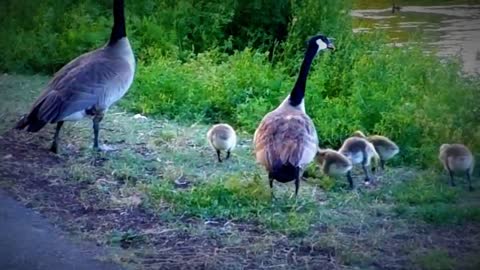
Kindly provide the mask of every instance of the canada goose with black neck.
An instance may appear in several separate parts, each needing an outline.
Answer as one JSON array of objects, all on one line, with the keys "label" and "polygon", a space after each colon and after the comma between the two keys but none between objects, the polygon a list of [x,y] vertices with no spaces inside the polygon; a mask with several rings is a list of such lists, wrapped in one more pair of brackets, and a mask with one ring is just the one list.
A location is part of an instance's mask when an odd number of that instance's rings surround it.
[{"label": "canada goose with black neck", "polygon": [[297,196],[301,174],[306,165],[313,161],[317,152],[318,139],[314,125],[312,121],[305,111],[304,98],[308,73],[313,60],[318,52],[325,49],[334,49],[334,46],[330,39],[322,35],[317,35],[309,40],[307,50],[296,82],[289,96],[274,110],[265,115],[255,132],[254,137],[254,148],[257,162],[264,166],[268,173],[269,182],[273,193],[273,179],[284,183],[286,182],[295,181],[295,196]]},{"label": "canada goose with black neck", "polygon": [[38,97],[29,113],[18,122],[15,129],[26,129],[30,132],[37,132],[49,123],[57,123],[52,145],[51,151],[58,153],[59,134],[64,121],[77,121],[90,116],[93,120],[94,141],[93,148],[99,149],[99,135],[100,123],[109,107],[125,95],[133,81],[135,69],[135,61],[133,52],[126,34],[124,10],[124,0],[113,0],[113,13],[114,21],[109,41],[105,46],[96,50],[83,54],[70,62],[57,72],[47,85],[42,94]]}]

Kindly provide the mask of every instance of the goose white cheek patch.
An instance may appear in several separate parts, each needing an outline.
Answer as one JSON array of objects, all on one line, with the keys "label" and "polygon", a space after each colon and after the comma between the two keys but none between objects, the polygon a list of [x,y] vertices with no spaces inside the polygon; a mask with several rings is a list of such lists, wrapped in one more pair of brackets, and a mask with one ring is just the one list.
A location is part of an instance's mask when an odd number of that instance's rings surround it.
[{"label": "goose white cheek patch", "polygon": [[316,42],[318,46],[318,48],[317,52],[321,50],[323,50],[327,48],[327,44],[320,39],[319,38]]}]

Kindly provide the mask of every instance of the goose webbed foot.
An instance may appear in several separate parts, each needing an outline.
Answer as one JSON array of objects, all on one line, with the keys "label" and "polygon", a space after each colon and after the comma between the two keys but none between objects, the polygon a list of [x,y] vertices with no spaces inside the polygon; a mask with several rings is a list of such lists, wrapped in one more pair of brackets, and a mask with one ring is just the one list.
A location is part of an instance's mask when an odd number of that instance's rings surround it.
[{"label": "goose webbed foot", "polygon": [[117,148],[116,147],[110,146],[106,144],[102,144],[100,145],[96,148],[95,149],[96,151],[101,152],[109,152],[117,150]]}]

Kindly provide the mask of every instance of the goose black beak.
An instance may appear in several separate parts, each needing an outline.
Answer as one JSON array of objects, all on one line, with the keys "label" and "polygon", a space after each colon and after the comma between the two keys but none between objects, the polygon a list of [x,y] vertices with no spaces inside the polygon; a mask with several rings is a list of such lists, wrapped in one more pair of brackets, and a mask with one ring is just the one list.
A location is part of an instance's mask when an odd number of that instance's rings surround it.
[{"label": "goose black beak", "polygon": [[336,48],[335,47],[333,43],[329,43],[328,45],[327,43],[327,48],[333,51],[335,51]]}]

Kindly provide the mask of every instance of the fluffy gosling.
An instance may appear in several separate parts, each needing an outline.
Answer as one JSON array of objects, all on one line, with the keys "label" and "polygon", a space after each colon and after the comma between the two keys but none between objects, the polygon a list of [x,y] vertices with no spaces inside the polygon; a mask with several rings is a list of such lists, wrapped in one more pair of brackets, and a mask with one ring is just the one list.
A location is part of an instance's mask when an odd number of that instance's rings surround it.
[{"label": "fluffy gosling", "polygon": [[[352,165],[361,164],[365,175],[365,183],[369,184],[372,179],[367,169],[371,162],[372,158],[379,159],[378,153],[375,150],[374,146],[370,142],[363,138],[355,137],[350,137],[345,141],[341,147],[338,152],[346,157],[351,161]],[[350,169],[347,173],[347,178],[349,182],[350,188],[353,188],[353,181]]]},{"label": "fluffy gosling", "polygon": [[454,179],[454,173],[461,173],[465,174],[469,184],[469,190],[473,191],[471,180],[471,176],[474,168],[474,158],[471,152],[465,145],[459,144],[442,144],[440,148],[439,154],[439,158],[443,165],[445,169],[449,173],[450,177],[450,182],[451,186],[455,186]]},{"label": "fluffy gosling", "polygon": [[[393,157],[399,153],[399,148],[393,141],[386,137],[380,135],[366,136],[360,131],[354,131],[353,136],[367,139],[374,147],[380,158],[380,166],[383,171],[385,168],[385,162]],[[372,170],[376,169],[372,165]]]},{"label": "fluffy gosling", "polygon": [[237,139],[235,131],[230,125],[226,124],[217,124],[212,126],[207,133],[207,139],[211,147],[215,150],[217,154],[218,162],[222,162],[221,151],[226,151],[226,159],[230,159],[231,152],[236,146]]},{"label": "fluffy gosling", "polygon": [[331,149],[323,149],[323,150],[319,148],[316,155],[315,160],[319,165],[323,173],[323,174],[334,177],[347,174],[352,168],[352,163],[348,158],[336,151]]}]

